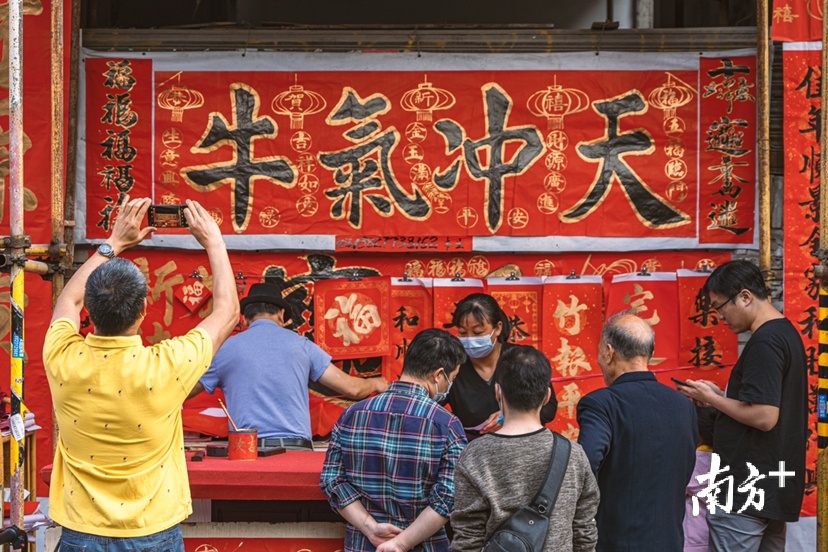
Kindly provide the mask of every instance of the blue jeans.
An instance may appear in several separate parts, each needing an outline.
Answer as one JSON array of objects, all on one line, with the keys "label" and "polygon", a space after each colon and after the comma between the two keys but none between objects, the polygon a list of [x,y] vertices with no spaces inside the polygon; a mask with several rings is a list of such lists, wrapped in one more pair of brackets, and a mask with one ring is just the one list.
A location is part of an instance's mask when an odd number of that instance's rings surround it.
[{"label": "blue jeans", "polygon": [[179,524],[171,528],[154,534],[140,537],[131,537],[123,538],[99,536],[75,531],[66,528],[62,528],[58,552],[184,552],[183,536]]},{"label": "blue jeans", "polygon": [[783,552],[785,548],[786,525],[784,521],[761,518],[746,514],[726,513],[718,508],[714,514],[707,512],[707,521],[709,529],[709,552]]}]

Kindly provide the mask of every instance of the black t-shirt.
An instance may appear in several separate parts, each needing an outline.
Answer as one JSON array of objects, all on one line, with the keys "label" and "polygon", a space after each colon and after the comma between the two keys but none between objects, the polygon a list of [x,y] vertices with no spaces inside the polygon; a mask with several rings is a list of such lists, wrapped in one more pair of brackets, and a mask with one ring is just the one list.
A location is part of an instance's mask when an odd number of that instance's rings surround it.
[{"label": "black t-shirt", "polygon": [[[767,432],[747,426],[719,412],[715,421],[713,451],[721,456],[721,469],[729,465],[730,470],[717,476],[717,483],[733,475],[733,512],[740,510],[749,498],[749,492],[737,490],[750,476],[748,461],[765,477],[752,484],[755,489],[764,491],[764,504],[761,510],[752,505],[742,513],[776,520],[795,521],[799,518],[804,490],[805,474],[805,451],[807,436],[807,373],[805,353],[801,337],[791,322],[784,318],[767,321],[751,336],[732,371],[726,391],[726,397],[750,403],[776,406],[780,408],[778,422],[774,428]],[[768,474],[784,470],[795,474],[784,479],[784,487],[780,487],[780,476]],[[718,502],[723,505],[729,486],[723,481],[719,487],[721,491]]]},{"label": "black t-shirt", "polygon": [[[468,358],[465,363],[460,367],[449,394],[447,402],[451,407],[452,412],[457,416],[465,428],[475,427],[487,420],[489,416],[501,409],[495,397],[494,384],[494,375],[490,381],[483,380],[473,366]],[[557,412],[557,399],[550,380],[550,386],[552,390],[550,401],[541,409],[541,422],[545,424],[553,420]],[[514,345],[508,344],[502,344],[501,354]],[[475,435],[479,432],[467,430],[467,434]]]}]

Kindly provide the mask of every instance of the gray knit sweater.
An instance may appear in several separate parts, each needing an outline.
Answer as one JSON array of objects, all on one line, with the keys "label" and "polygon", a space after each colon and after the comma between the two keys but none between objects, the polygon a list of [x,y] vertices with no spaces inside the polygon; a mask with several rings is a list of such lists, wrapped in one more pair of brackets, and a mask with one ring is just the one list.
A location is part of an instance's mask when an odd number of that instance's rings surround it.
[{"label": "gray knit sweater", "polygon": [[[540,488],[548,470],[555,439],[550,431],[543,429],[533,433],[516,436],[487,434],[471,442],[461,455],[455,474],[455,508],[451,516],[451,526],[454,533],[453,548],[455,552],[479,552],[497,527],[519,508],[529,504]],[[543,552],[581,552],[594,551],[597,541],[597,529],[594,519],[599,503],[599,489],[583,449],[576,442],[571,442],[571,455],[558,498],[553,510]]]}]

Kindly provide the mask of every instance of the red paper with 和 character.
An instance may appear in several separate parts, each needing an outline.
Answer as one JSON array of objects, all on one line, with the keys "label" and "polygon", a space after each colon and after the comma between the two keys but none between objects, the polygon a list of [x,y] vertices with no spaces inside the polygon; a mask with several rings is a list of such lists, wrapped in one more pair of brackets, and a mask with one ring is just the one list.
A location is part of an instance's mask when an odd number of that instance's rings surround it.
[{"label": "red paper with \u548c character", "polygon": [[382,375],[389,381],[397,381],[402,371],[405,354],[409,345],[416,334],[425,329],[431,328],[433,323],[431,288],[431,279],[412,279],[392,278],[391,283],[390,312],[391,316],[391,353],[383,359]]},{"label": "red paper with \u548c character", "polygon": [[390,351],[390,283],[388,278],[378,277],[358,280],[334,279],[316,282],[314,287],[315,335],[317,344],[335,359],[362,358],[387,355]]}]

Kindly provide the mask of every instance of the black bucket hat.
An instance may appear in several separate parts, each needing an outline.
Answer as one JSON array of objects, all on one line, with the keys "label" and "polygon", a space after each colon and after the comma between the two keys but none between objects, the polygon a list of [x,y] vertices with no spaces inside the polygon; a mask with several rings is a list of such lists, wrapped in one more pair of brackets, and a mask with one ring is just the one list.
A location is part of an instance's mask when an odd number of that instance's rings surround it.
[{"label": "black bucket hat", "polygon": [[267,283],[258,283],[251,286],[247,296],[240,301],[240,307],[243,313],[246,306],[253,303],[265,303],[274,305],[280,307],[284,312],[284,318],[285,322],[291,321],[292,315],[291,309],[288,303],[282,298],[281,289],[278,285]]}]

